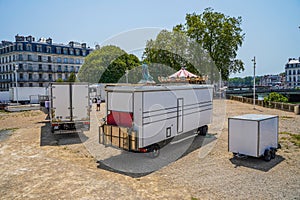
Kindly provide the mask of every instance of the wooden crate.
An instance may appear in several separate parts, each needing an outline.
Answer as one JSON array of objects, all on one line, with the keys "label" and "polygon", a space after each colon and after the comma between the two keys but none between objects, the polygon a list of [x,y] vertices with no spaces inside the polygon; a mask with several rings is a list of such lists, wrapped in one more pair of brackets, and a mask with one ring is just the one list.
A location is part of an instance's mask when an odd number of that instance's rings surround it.
[{"label": "wooden crate", "polygon": [[111,130],[112,136],[116,137],[120,137],[120,128],[115,126],[111,126],[112,128],[112,132]]}]

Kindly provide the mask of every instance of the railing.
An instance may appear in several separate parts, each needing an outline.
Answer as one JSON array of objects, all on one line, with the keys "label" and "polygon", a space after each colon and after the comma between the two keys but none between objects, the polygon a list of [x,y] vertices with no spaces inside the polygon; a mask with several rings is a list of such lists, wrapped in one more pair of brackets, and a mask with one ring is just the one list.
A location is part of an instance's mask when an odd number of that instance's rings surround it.
[{"label": "railing", "polygon": [[[261,100],[255,99],[255,105],[264,107],[277,109],[290,112],[294,112],[296,114],[300,114],[299,112],[300,104],[295,104],[279,102],[266,102],[263,100]],[[233,100],[243,102],[241,103],[246,103],[253,104],[253,98],[249,98],[240,96],[230,96],[230,99]]]}]

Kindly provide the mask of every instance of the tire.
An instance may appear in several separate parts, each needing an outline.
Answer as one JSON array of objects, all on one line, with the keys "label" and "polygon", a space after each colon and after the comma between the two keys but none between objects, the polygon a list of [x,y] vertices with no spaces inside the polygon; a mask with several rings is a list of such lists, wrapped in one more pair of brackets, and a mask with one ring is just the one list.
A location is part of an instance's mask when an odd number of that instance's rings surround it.
[{"label": "tire", "polygon": [[206,124],[205,126],[199,127],[197,131],[198,133],[198,135],[205,136],[206,136],[208,131],[208,127]]},{"label": "tire", "polygon": [[271,156],[271,150],[267,149],[266,149],[264,153],[264,160],[268,162],[270,161],[272,157]]},{"label": "tire", "polygon": [[271,149],[271,159],[274,159],[276,156],[276,150],[275,149]]},{"label": "tire", "polygon": [[55,131],[53,125],[51,128],[51,133],[54,133]]},{"label": "tire", "polygon": [[150,154],[149,154],[151,158],[155,158],[159,156],[160,152],[160,148],[159,145],[155,144],[151,146]]}]

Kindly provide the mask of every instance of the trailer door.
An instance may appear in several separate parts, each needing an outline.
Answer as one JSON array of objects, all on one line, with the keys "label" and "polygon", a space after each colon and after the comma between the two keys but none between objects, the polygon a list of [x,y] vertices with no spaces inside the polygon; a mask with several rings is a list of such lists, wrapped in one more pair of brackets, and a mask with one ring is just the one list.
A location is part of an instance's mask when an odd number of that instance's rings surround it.
[{"label": "trailer door", "polygon": [[70,121],[71,117],[70,109],[70,100],[69,89],[69,85],[56,85],[52,86],[52,101],[51,106],[54,112],[54,118],[58,119],[61,121]]},{"label": "trailer door", "polygon": [[183,98],[179,98],[178,100],[177,98],[177,133],[179,133],[183,132]]}]

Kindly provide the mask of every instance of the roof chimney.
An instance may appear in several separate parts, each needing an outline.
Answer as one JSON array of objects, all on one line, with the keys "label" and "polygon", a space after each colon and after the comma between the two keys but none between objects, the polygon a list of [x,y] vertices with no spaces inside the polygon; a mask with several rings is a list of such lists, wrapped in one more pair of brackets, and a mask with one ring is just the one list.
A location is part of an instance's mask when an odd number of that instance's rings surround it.
[{"label": "roof chimney", "polygon": [[49,37],[46,41],[46,43],[51,45],[52,43],[52,39]]}]

